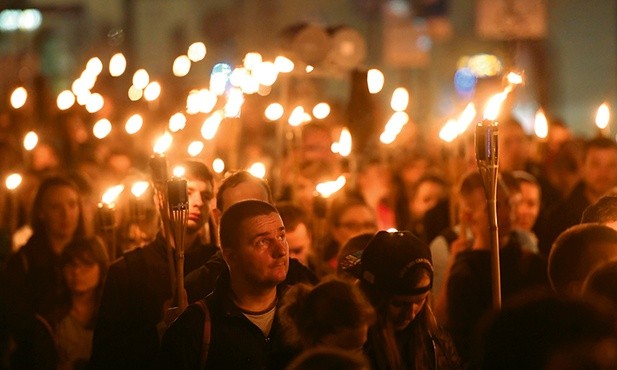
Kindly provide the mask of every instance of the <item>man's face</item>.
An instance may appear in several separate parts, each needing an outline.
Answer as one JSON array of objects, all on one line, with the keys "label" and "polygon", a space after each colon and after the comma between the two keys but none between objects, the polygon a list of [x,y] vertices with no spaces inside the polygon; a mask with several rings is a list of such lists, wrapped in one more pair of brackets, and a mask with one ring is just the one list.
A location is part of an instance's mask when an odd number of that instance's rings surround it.
[{"label": "man's face", "polygon": [[609,148],[590,148],[585,158],[582,169],[582,176],[587,190],[595,196],[600,196],[606,193],[613,187],[617,185],[617,150]]},{"label": "man's face", "polygon": [[190,179],[187,182],[188,197],[189,205],[189,212],[187,226],[187,232],[196,232],[200,230],[207,221],[210,213],[209,202],[213,195],[213,190],[211,185],[202,180]]},{"label": "man's face", "polygon": [[286,232],[286,236],[289,247],[289,254],[291,258],[295,258],[300,261],[303,265],[308,266],[308,258],[311,248],[312,240],[310,235],[307,229],[306,225],[301,223],[293,230]]},{"label": "man's face", "polygon": [[71,238],[74,234],[79,224],[80,210],[78,193],[68,186],[58,186],[49,189],[42,198],[42,202],[39,211],[39,216],[45,225],[46,233],[53,238]]},{"label": "man's face", "polygon": [[[489,228],[489,223],[486,197],[483,188],[476,188],[469,194],[460,197],[460,216],[463,222],[471,228],[481,232],[488,232]],[[502,191],[498,189],[497,200],[497,218],[499,230],[505,235],[510,232],[512,224],[512,212],[509,197]]]},{"label": "man's face", "polygon": [[337,224],[333,229],[333,236],[340,246],[342,246],[350,239],[355,236],[365,233],[372,233],[377,231],[377,225],[374,214],[372,212],[367,206],[360,205],[356,205],[347,209],[341,216]]},{"label": "man's face", "polygon": [[239,226],[239,245],[234,249],[223,249],[224,256],[229,266],[232,279],[238,279],[245,283],[255,286],[266,288],[274,287],[285,280],[289,265],[289,249],[282,220],[277,213],[271,213],[267,215],[260,215],[246,220]]}]

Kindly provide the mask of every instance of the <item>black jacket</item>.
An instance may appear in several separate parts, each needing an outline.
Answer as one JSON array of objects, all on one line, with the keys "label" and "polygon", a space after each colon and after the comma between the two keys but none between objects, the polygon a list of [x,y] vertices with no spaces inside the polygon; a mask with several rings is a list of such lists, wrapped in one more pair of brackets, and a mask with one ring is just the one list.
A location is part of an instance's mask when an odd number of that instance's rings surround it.
[{"label": "black jacket", "polygon": [[[265,336],[259,328],[246,318],[240,310],[236,307],[231,298],[232,292],[230,286],[229,273],[225,270],[218,281],[214,292],[205,299],[209,310],[211,322],[210,343],[206,359],[205,368],[210,370],[223,369],[251,370],[256,369],[283,369],[295,354],[293,350],[283,344],[281,327],[276,313],[269,336]],[[199,369],[203,350],[204,322],[205,318],[204,313],[196,304],[191,304],[169,328],[163,337],[157,364],[157,369]],[[280,297],[284,289],[284,284],[280,284],[277,290]]]},{"label": "black jacket", "polygon": [[[163,319],[163,303],[172,297],[165,240],[159,235],[155,240],[143,248],[139,248],[127,253],[111,265],[104,288],[97,322],[95,326],[92,355],[90,364],[93,369],[137,369],[152,368],[159,345],[159,335],[156,327]],[[185,252],[185,274],[204,263],[219,249],[213,245],[194,244]]]}]

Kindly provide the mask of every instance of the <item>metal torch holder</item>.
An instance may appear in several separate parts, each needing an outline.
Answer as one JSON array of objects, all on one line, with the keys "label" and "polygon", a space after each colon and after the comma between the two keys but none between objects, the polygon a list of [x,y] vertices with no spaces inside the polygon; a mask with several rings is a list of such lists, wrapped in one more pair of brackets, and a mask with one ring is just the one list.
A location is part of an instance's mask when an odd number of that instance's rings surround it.
[{"label": "metal torch holder", "polygon": [[185,237],[189,212],[189,207],[187,187],[187,180],[171,179],[168,183],[168,192],[169,206],[170,224],[175,247],[175,262],[176,290],[174,295],[176,306],[182,310],[188,306],[184,292],[184,265]]},{"label": "metal torch holder", "polygon": [[483,180],[484,189],[487,202],[487,208],[489,220],[491,257],[492,287],[493,307],[498,310],[501,306],[501,292],[500,269],[499,242],[499,236],[497,220],[497,188],[498,166],[498,127],[497,122],[490,120],[484,120],[476,126],[475,137],[477,165]]}]

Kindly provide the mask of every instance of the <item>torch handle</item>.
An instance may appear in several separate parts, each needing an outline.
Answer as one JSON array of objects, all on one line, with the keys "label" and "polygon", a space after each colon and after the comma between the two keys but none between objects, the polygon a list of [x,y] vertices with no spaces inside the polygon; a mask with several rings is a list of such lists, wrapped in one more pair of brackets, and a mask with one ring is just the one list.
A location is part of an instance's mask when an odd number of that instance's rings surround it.
[{"label": "torch handle", "polygon": [[497,216],[496,199],[489,199],[487,203],[489,215],[490,241],[491,253],[491,272],[493,284],[492,285],[492,297],[493,307],[497,309],[501,308],[501,290],[500,267],[499,242],[499,237],[497,221]]},{"label": "torch handle", "polygon": [[174,295],[176,291],[176,275],[173,257],[173,251],[172,238],[173,232],[171,228],[171,223],[169,213],[166,184],[164,183],[155,183],[156,192],[157,194],[159,212],[165,235],[167,260],[168,260],[168,266],[170,278],[170,283],[172,295]]}]

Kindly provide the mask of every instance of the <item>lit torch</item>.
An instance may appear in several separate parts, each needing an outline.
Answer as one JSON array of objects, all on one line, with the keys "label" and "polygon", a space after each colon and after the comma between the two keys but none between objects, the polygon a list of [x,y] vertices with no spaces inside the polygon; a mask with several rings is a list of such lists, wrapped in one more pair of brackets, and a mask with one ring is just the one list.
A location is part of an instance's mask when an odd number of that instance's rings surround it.
[{"label": "lit torch", "polygon": [[501,292],[500,273],[499,250],[499,238],[497,220],[496,198],[497,190],[498,162],[498,126],[496,119],[501,105],[507,96],[507,90],[490,98],[486,106],[484,114],[484,118],[476,127],[476,157],[479,171],[482,176],[488,208],[489,217],[491,253],[492,260],[492,283],[493,306],[498,310],[501,306]]},{"label": "lit torch", "polygon": [[610,131],[609,127],[610,113],[609,108],[607,103],[602,103],[598,109],[596,116],[595,122],[598,129],[598,136],[608,136],[609,131]]},{"label": "lit torch", "polygon": [[345,176],[341,175],[336,180],[323,182],[316,185],[315,192],[313,199],[313,213],[315,217],[315,221],[314,230],[316,245],[319,251],[323,253],[323,242],[325,241],[326,229],[326,220],[325,220],[327,209],[328,198],[339,191],[345,186],[346,182]]},{"label": "lit torch", "polygon": [[174,172],[174,176],[171,180],[167,181],[170,222],[175,248],[176,264],[175,268],[176,280],[176,290],[174,293],[174,306],[179,308],[181,312],[186,308],[188,304],[185,298],[184,291],[184,239],[188,222],[189,208],[187,184],[187,180],[180,177],[184,176],[184,168],[178,167]]},{"label": "lit torch", "polygon": [[99,233],[108,246],[110,260],[114,261],[117,255],[116,230],[117,225],[115,212],[117,199],[124,189],[124,185],[117,185],[110,188],[103,194],[101,201],[98,205],[96,216],[98,233]]},{"label": "lit torch", "polygon": [[174,262],[173,260],[172,229],[170,217],[168,193],[167,189],[168,183],[168,165],[167,158],[165,153],[171,144],[172,138],[170,134],[166,133],[157,140],[153,149],[154,153],[150,159],[151,176],[155,191],[157,202],[157,206],[161,218],[167,249],[168,269],[169,267],[171,289],[172,295],[175,295],[176,289],[176,279]]}]

